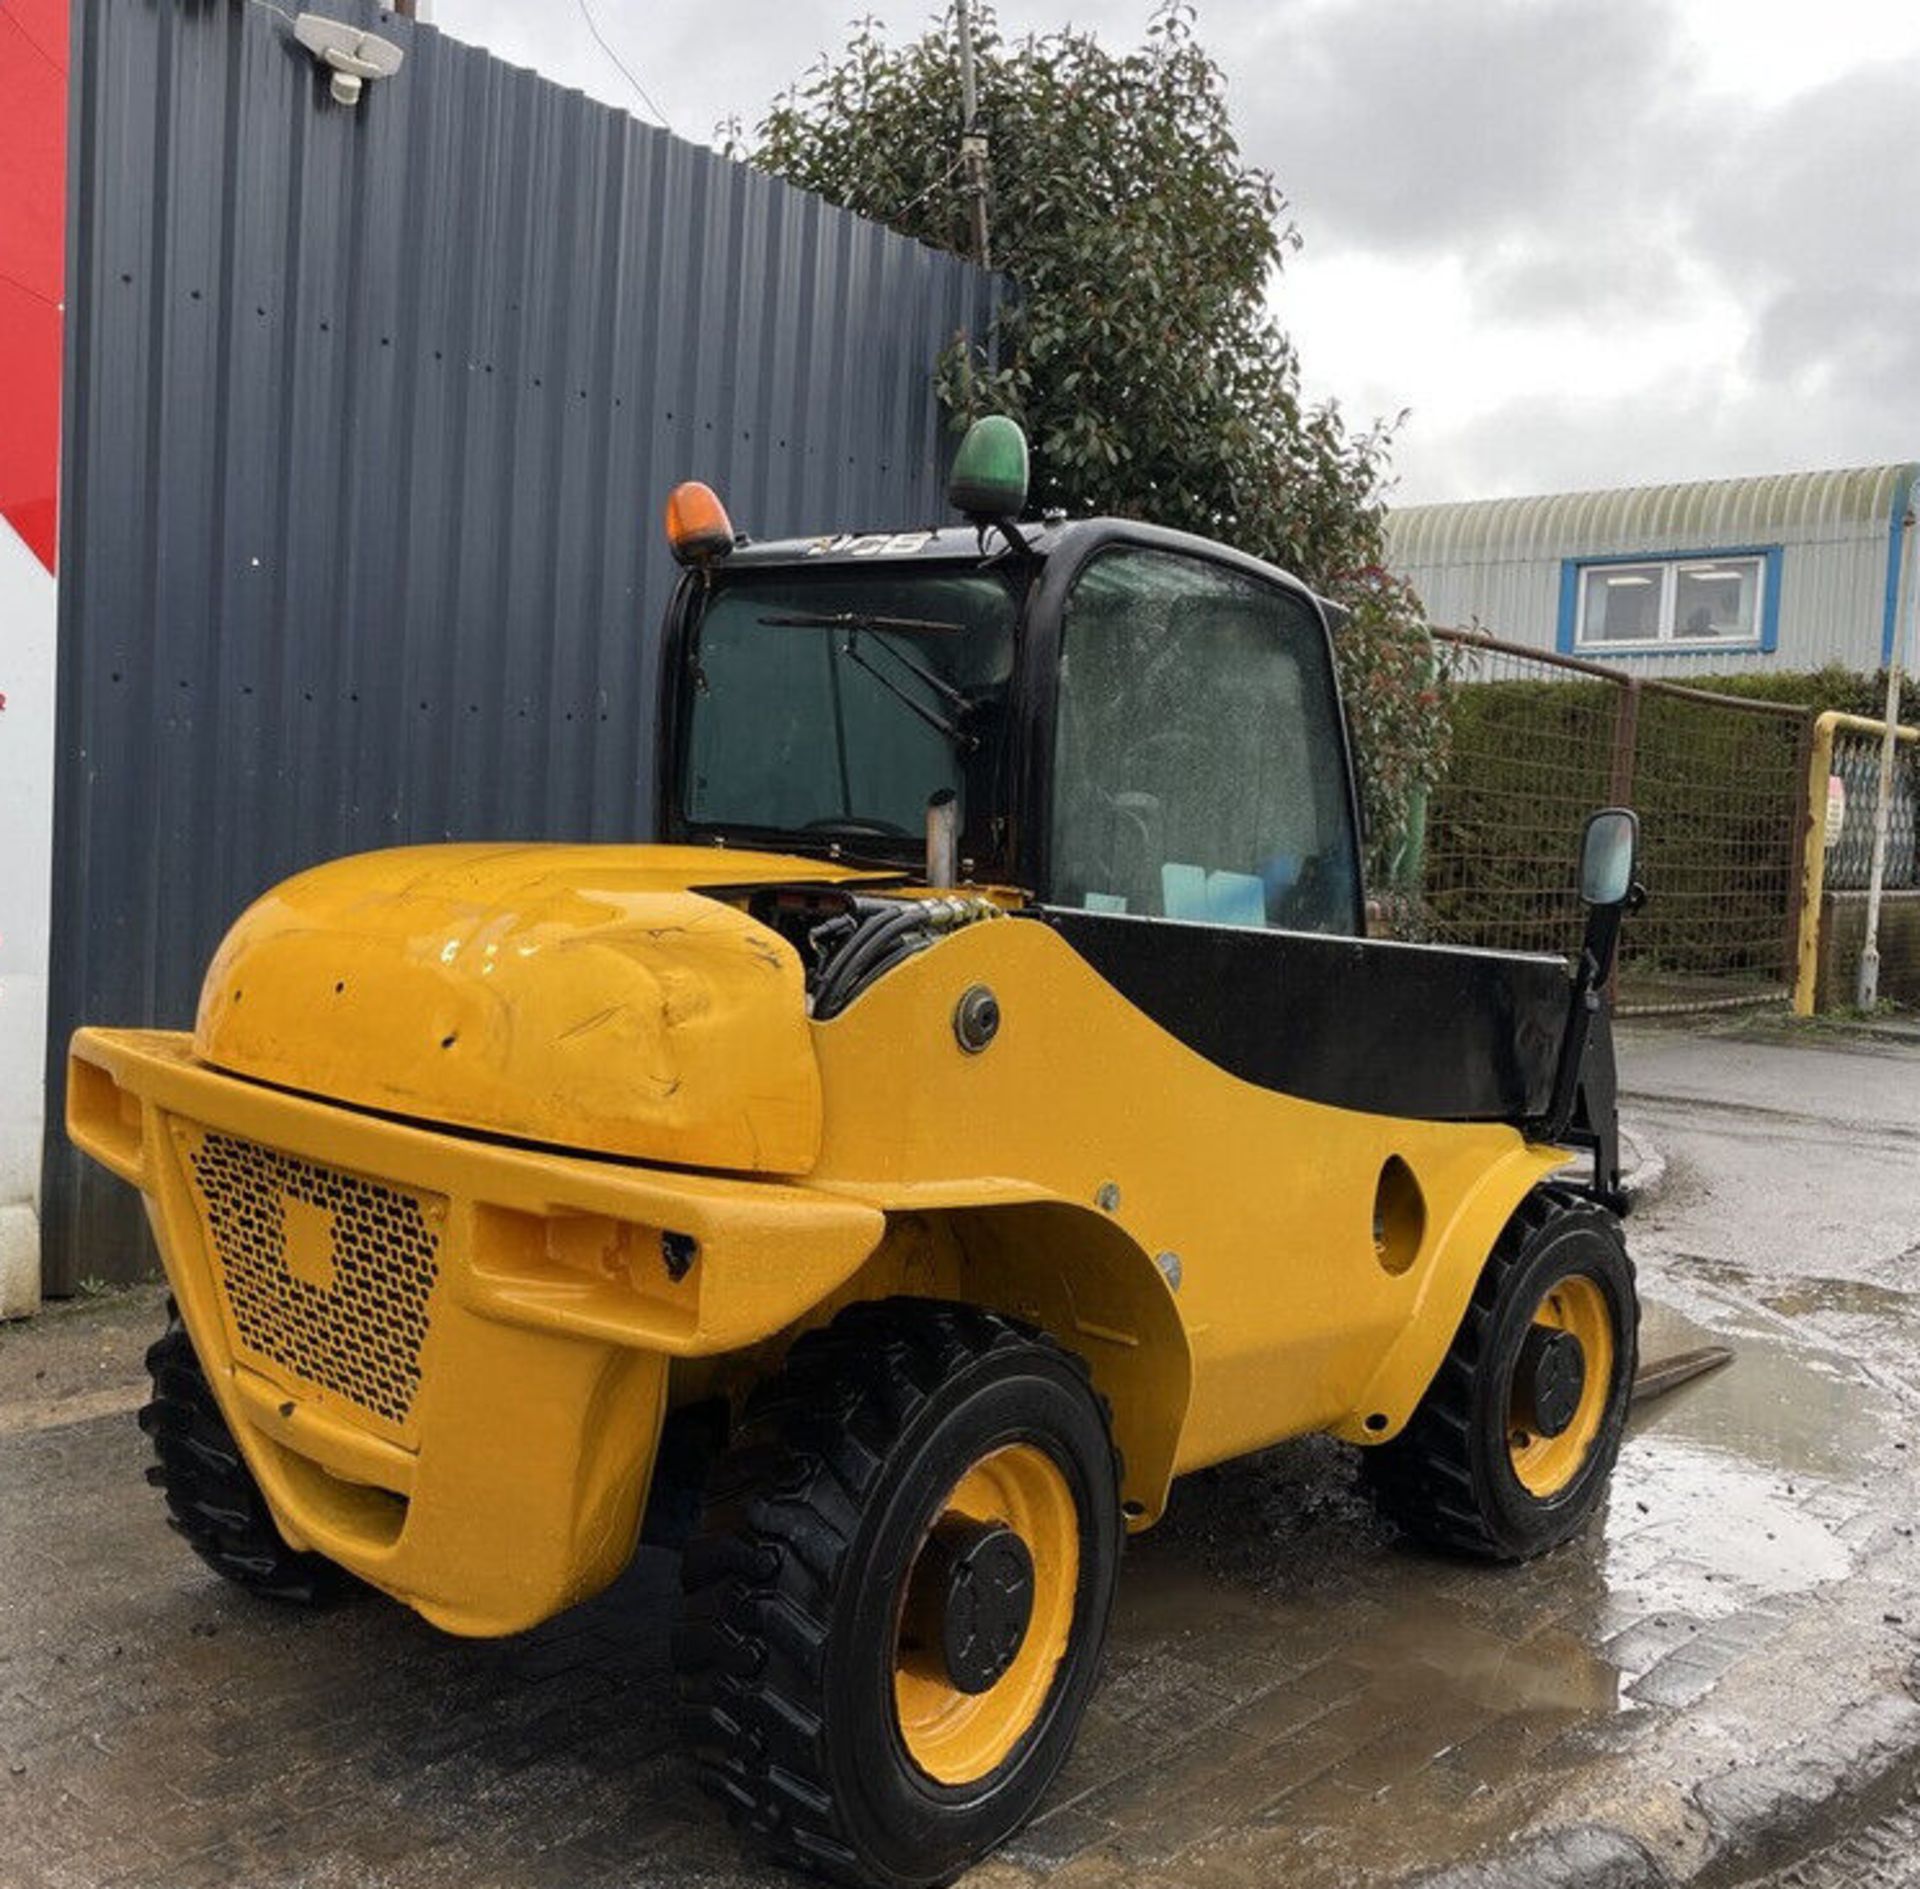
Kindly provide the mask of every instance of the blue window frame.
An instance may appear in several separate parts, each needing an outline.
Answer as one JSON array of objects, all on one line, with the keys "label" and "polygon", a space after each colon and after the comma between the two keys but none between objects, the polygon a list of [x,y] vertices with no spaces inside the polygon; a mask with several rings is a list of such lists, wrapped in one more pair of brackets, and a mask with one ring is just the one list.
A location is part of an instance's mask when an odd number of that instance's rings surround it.
[{"label": "blue window frame", "polygon": [[1689,551],[1664,551],[1563,559],[1557,644],[1561,652],[1618,657],[1704,652],[1771,652],[1777,647],[1783,547],[1772,545]]}]

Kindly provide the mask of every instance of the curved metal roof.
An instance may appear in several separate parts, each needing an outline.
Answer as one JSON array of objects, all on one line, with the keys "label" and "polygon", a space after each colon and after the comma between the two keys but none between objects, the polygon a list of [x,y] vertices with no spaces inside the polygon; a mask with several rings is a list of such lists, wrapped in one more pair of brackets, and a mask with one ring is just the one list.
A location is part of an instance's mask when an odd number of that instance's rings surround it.
[{"label": "curved metal roof", "polygon": [[1387,520],[1391,560],[1398,570],[1607,554],[1721,548],[1739,544],[1849,542],[1871,531],[1883,534],[1917,467],[1911,464],[1890,465],[1560,494],[1420,505],[1395,509]]}]

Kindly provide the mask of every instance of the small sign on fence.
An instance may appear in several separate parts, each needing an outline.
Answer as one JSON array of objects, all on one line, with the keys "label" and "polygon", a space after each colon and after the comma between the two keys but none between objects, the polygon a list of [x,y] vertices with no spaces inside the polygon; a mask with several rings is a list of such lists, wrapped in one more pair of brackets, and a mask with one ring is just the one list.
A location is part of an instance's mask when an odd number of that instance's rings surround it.
[{"label": "small sign on fence", "polygon": [[1824,849],[1830,851],[1839,843],[1845,824],[1847,799],[1845,783],[1838,774],[1829,774],[1824,839]]}]

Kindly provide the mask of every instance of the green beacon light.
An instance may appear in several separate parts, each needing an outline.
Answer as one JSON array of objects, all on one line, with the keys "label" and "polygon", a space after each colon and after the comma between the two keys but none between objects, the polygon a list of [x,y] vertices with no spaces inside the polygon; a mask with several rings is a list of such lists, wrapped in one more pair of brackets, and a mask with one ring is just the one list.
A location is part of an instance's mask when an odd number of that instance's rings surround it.
[{"label": "green beacon light", "polygon": [[958,511],[977,524],[1009,521],[1017,517],[1026,500],[1028,485],[1028,444],[1022,429],[1011,418],[991,414],[971,424],[956,455],[948,483],[948,501]]}]

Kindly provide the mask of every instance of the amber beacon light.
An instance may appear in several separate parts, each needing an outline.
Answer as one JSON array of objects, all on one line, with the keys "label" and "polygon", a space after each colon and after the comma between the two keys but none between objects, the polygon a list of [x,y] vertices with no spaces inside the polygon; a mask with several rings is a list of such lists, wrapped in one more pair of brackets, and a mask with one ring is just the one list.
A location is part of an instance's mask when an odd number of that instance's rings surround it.
[{"label": "amber beacon light", "polygon": [[734,533],[728,514],[715,492],[702,482],[688,481],[676,486],[668,498],[665,515],[666,531],[674,558],[683,565],[705,565],[726,557],[734,546]]}]

